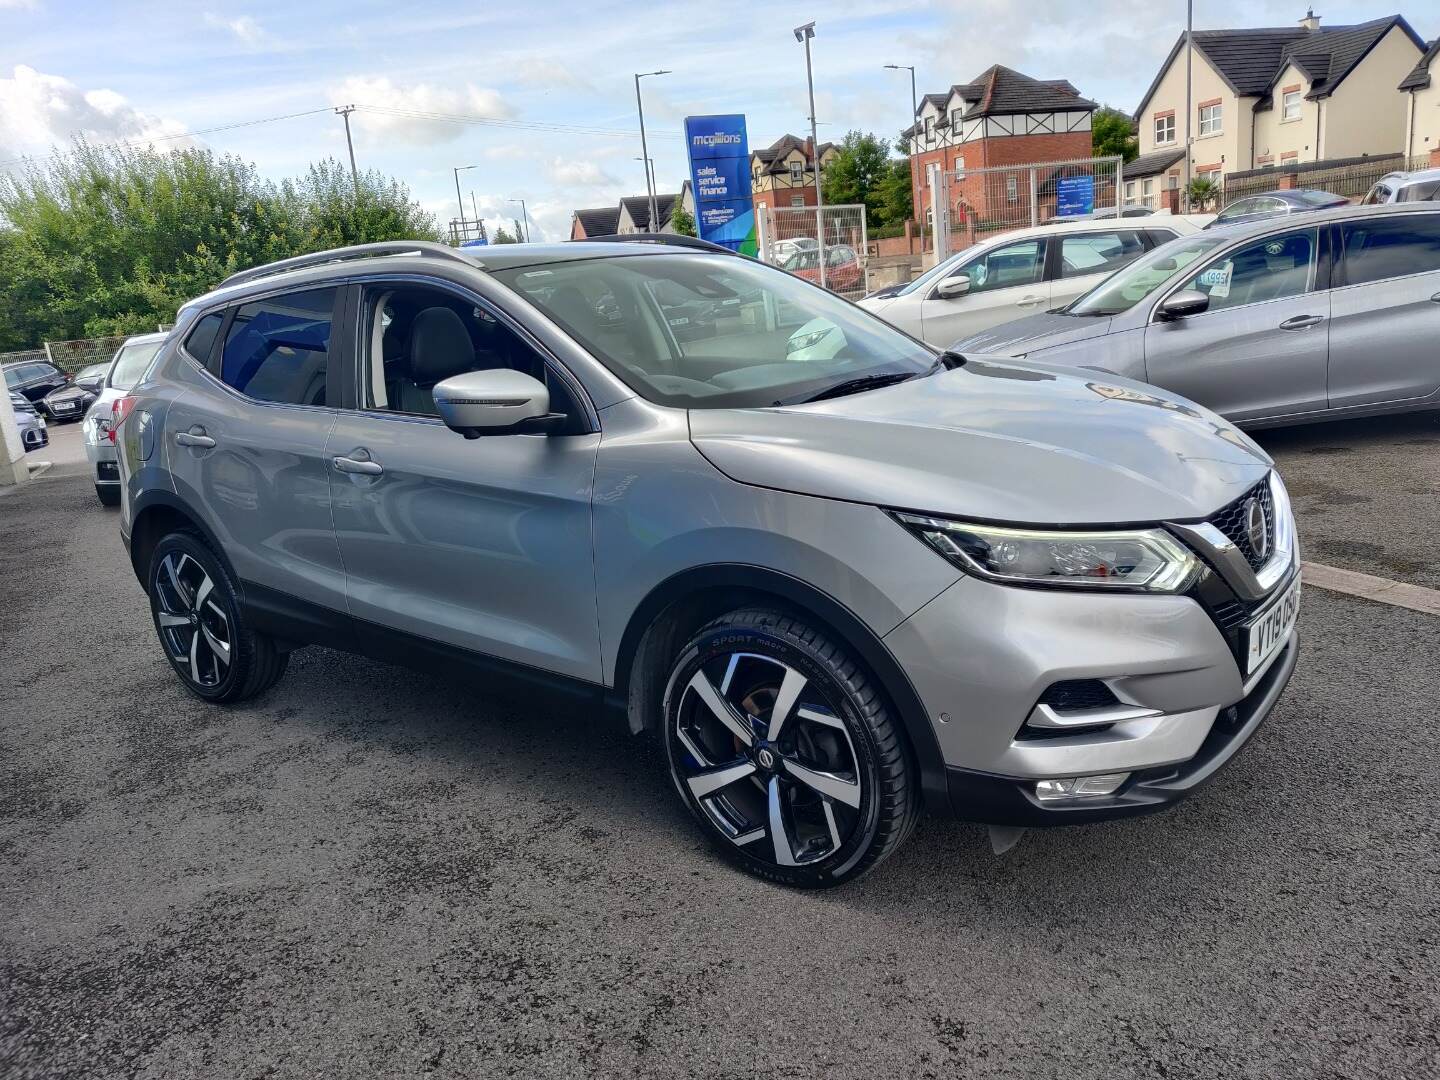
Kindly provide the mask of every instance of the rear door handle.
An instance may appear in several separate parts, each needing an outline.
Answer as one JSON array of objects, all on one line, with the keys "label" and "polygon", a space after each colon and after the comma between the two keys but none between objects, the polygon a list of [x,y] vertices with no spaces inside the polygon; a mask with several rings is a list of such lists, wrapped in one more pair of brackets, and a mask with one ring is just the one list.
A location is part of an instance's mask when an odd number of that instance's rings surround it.
[{"label": "rear door handle", "polygon": [[175,442],[179,445],[200,448],[212,448],[216,446],[216,440],[205,433],[203,428],[195,427],[187,431],[180,431],[175,434]]},{"label": "rear door handle", "polygon": [[1028,306],[1040,303],[1045,300],[1045,296],[1035,295],[1029,295],[1022,298],[1016,302],[1017,306]]},{"label": "rear door handle", "polygon": [[1301,315],[1282,321],[1279,325],[1279,329],[1288,331],[1304,329],[1324,321],[1324,315]]},{"label": "rear door handle", "polygon": [[343,456],[337,456],[332,459],[332,463],[336,470],[343,473],[373,476],[377,476],[383,474],[383,468],[378,462]]},{"label": "rear door handle", "polygon": [[1440,303],[1440,292],[1438,292],[1430,297],[1431,302]]}]

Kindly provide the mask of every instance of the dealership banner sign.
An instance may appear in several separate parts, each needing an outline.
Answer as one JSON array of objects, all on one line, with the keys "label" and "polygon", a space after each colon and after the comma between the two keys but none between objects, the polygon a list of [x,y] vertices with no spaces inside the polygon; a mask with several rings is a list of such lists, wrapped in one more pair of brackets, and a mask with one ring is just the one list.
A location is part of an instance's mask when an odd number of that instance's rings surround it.
[{"label": "dealership banner sign", "polygon": [[695,216],[698,237],[749,255],[756,253],[755,223],[751,193],[748,147],[744,115],[694,116],[685,118],[685,131],[696,210]]}]

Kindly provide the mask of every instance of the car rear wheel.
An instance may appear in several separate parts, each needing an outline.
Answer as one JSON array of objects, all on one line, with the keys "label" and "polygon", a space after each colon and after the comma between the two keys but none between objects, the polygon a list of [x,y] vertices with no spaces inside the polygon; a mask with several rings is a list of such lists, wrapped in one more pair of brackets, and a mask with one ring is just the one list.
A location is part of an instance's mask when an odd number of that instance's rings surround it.
[{"label": "car rear wheel", "polygon": [[95,490],[98,500],[103,506],[110,507],[119,506],[121,499],[121,493],[118,485],[112,484],[103,484],[95,483]]},{"label": "car rear wheel", "polygon": [[288,653],[279,651],[271,639],[248,628],[241,610],[234,582],[225,566],[199,537],[189,533],[172,533],[161,540],[152,555],[147,582],[155,628],[167,657],[187,689],[203,700],[226,703],[242,701],[260,694],[280,679],[288,663]]},{"label": "car rear wheel", "polygon": [[748,608],[722,616],[701,629],[676,659],[667,687],[664,706],[666,755],[676,789],[703,829],[727,857],[752,874],[787,885],[815,888],[834,886],[857,878],[895,852],[914,827],[919,812],[918,787],[897,725],[877,688],[844,648],[802,620],[774,611]]}]

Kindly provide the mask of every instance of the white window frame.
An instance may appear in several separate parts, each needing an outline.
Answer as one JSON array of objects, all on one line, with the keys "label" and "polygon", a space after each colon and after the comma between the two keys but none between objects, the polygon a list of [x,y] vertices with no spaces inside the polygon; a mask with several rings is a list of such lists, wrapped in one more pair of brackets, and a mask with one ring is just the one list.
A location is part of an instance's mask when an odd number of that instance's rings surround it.
[{"label": "white window frame", "polygon": [[1006,178],[1006,197],[1008,202],[1013,203],[1018,202],[1018,178],[1012,175]]},{"label": "white window frame", "polygon": [[1223,103],[1201,106],[1198,111],[1198,137],[1204,137],[1210,135],[1220,134],[1223,130]]},{"label": "white window frame", "polygon": [[1128,201],[1134,198],[1136,182],[1132,180],[1125,182],[1124,190],[1125,192],[1125,199]]},{"label": "white window frame", "polygon": [[789,178],[792,183],[803,183],[805,167],[803,163],[792,161],[788,163],[789,173]]},{"label": "white window frame", "polygon": [[1176,129],[1175,116],[1173,112],[1168,115],[1155,118],[1155,141],[1157,146],[1168,145],[1176,141]]},{"label": "white window frame", "polygon": [[1282,121],[1297,120],[1301,118],[1302,102],[1302,93],[1299,89],[1282,93]]},{"label": "white window frame", "polygon": [[1147,177],[1142,180],[1142,196],[1147,199],[1151,198],[1155,192],[1153,187],[1154,181],[1154,177]]},{"label": "white window frame", "polygon": [[935,119],[932,115],[925,118],[925,136],[927,144],[933,142],[935,137]]}]

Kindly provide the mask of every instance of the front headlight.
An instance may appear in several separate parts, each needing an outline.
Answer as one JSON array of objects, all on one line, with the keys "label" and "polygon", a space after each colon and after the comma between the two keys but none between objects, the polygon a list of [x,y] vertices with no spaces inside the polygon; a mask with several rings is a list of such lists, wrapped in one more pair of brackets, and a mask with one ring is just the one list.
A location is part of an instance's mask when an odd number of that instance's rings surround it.
[{"label": "front headlight", "polygon": [[1188,588],[1200,568],[1197,558],[1165,530],[1049,531],[998,527],[896,512],[896,520],[960,569],[985,579],[1005,583],[1057,587],[1176,593]]},{"label": "front headlight", "polygon": [[792,337],[787,344],[787,355],[805,350],[821,342],[835,327],[830,326],[800,336]]}]

